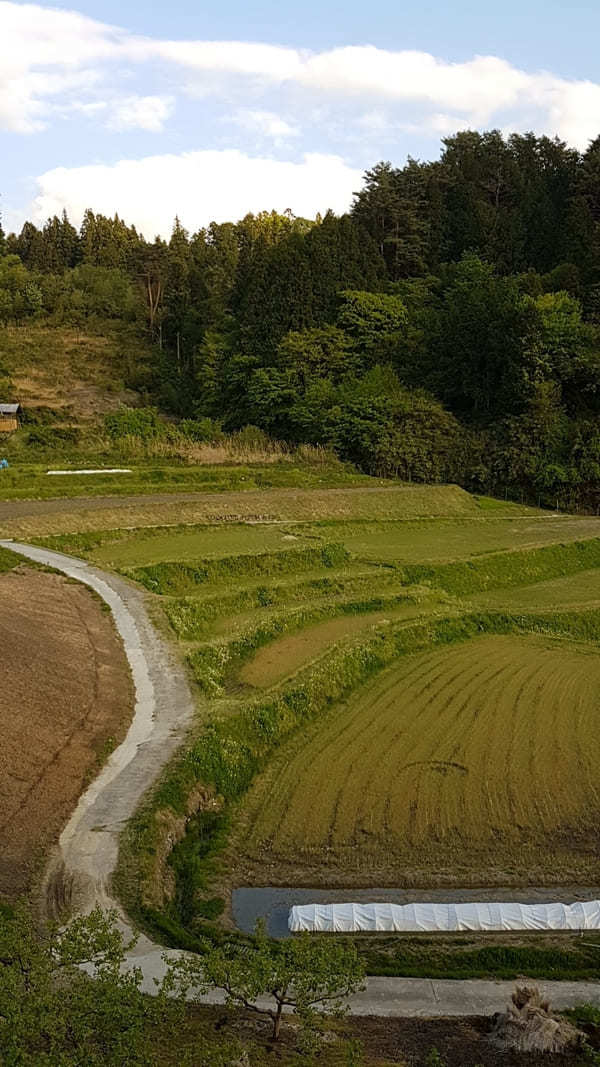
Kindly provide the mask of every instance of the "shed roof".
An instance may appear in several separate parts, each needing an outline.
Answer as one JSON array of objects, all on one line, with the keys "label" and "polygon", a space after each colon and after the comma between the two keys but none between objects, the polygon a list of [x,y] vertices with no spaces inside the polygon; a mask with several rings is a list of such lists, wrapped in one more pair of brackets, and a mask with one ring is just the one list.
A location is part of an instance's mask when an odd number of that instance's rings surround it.
[{"label": "shed roof", "polygon": [[0,403],[0,415],[5,415],[5,416],[18,414],[21,410],[21,405],[18,403]]}]

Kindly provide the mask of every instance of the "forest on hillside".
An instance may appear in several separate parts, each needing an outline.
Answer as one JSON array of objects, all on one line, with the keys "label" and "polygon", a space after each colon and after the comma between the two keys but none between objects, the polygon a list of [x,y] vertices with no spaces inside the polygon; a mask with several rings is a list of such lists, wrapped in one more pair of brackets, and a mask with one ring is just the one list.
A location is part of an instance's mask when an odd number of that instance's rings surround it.
[{"label": "forest on hillside", "polygon": [[285,441],[324,444],[370,473],[420,481],[456,481],[468,489],[597,510],[600,505],[600,136],[581,154],[555,138],[461,131],[445,140],[439,161],[378,164],[369,172],[348,213],[309,220],[270,212],[188,233],[176,218],[170,241],[146,239],[124,221],[87,212],[78,232],[64,214],[38,228],[28,221],[19,235],[0,232],[0,324],[22,326],[34,320],[98,328],[109,319],[140,331],[154,343],[153,399],[164,410],[197,422],[198,427],[231,430],[252,424]]}]

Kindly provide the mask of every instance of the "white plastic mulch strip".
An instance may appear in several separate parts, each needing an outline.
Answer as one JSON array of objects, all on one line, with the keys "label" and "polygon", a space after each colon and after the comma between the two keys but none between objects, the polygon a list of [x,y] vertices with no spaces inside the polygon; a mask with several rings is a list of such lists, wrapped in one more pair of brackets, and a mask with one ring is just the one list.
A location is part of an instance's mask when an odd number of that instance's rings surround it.
[{"label": "white plastic mulch strip", "polygon": [[61,470],[52,470],[46,471],[47,475],[81,475],[104,474],[113,474],[132,473],[132,469],[126,468],[105,468],[101,469],[83,469]]},{"label": "white plastic mulch strip", "polygon": [[558,903],[528,905],[519,903],[415,903],[404,905],[389,903],[374,903],[370,904],[346,903],[295,905],[290,909],[288,925],[291,932],[316,932],[339,933],[364,932],[426,932],[552,930],[579,930],[600,929],[600,900],[568,904]]}]

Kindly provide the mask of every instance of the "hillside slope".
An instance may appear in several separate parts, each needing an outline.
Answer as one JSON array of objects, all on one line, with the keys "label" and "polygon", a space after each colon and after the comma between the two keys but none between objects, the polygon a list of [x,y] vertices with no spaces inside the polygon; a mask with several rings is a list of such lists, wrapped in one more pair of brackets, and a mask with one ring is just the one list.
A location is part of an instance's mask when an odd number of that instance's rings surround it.
[{"label": "hillside slope", "polygon": [[0,401],[19,401],[24,408],[26,422],[30,425],[76,425],[82,427],[98,424],[100,417],[124,403],[134,406],[139,402],[139,393],[147,387],[151,372],[152,352],[134,330],[121,324],[108,322],[97,325],[95,329],[66,326],[29,325],[0,327]]}]

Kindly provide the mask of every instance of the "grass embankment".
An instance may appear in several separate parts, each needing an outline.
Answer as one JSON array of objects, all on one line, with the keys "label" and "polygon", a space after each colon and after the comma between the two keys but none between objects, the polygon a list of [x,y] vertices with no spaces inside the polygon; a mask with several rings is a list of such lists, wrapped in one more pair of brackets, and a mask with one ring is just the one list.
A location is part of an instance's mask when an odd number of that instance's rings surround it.
[{"label": "grass embankment", "polygon": [[[322,604],[286,611],[250,628],[239,636],[226,642],[200,645],[188,653],[188,660],[194,678],[202,690],[211,695],[220,693],[228,682],[249,681],[243,674],[235,676],[242,665],[259,650],[274,644],[275,657],[279,657],[279,676],[284,677],[292,673],[307,659],[314,658],[337,638],[343,638],[375,624],[389,622],[410,606],[412,613],[419,600],[419,593],[416,589],[414,593],[404,592],[357,601],[337,601],[329,599]],[[303,649],[300,641],[299,657],[292,647],[277,648],[281,643],[277,638],[301,632],[309,643]],[[267,686],[268,682],[260,665],[255,665],[250,673],[256,680],[250,684]],[[324,634],[317,624],[327,622],[328,626]],[[346,625],[331,626],[334,619],[339,624],[345,620]],[[354,624],[347,625],[350,618]]]},{"label": "grass embankment", "polygon": [[433,566],[411,565],[403,568],[403,580],[417,584],[430,584],[454,596],[463,597],[490,589],[496,590],[526,585],[574,574],[600,566],[600,538],[595,537],[585,541],[575,541],[569,544],[548,545],[532,550],[515,550],[474,559]]},{"label": "grass embankment", "polygon": [[214,584],[225,579],[254,576],[268,576],[300,573],[321,567],[328,568],[338,567],[349,560],[349,554],[343,545],[333,543],[313,548],[291,549],[281,552],[234,556],[201,560],[194,565],[176,562],[165,562],[150,566],[123,570],[127,576],[139,582],[152,592],[171,595],[180,595],[193,591],[208,584]]},{"label": "grass embankment", "polygon": [[5,573],[13,569],[17,566],[23,563],[23,558],[12,552],[4,548],[0,547],[0,573]]}]

